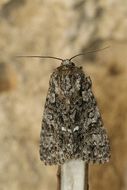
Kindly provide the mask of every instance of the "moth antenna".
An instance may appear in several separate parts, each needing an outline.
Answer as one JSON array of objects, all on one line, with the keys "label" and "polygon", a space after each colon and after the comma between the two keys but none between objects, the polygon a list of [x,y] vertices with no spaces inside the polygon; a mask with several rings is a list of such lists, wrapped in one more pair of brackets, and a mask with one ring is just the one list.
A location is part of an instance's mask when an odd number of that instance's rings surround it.
[{"label": "moth antenna", "polygon": [[50,56],[40,56],[36,55],[38,56],[34,55],[33,56],[31,55],[32,56],[26,55],[20,55],[15,57],[23,58],[21,57],[31,58],[29,57],[34,58],[48,58],[55,59],[63,61],[63,59],[61,58]]},{"label": "moth antenna", "polygon": [[87,55],[86,54],[100,51],[104,50],[110,47],[111,46],[108,46],[100,49],[98,49],[91,51],[90,51],[83,53],[78,54],[70,58],[69,61],[70,61],[76,57],[83,55]]}]

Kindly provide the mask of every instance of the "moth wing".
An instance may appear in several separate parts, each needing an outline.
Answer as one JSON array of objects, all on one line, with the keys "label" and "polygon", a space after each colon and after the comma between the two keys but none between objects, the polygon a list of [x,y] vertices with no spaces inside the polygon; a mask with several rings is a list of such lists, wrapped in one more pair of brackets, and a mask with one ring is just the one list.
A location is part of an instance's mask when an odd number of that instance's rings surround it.
[{"label": "moth wing", "polygon": [[62,134],[61,132],[62,126],[61,124],[63,122],[59,120],[62,119],[61,114],[63,114],[59,111],[60,109],[61,103],[59,98],[56,94],[55,89],[56,91],[56,87],[54,84],[53,77],[51,76],[49,88],[45,103],[43,115],[41,132],[40,137],[40,159],[46,164],[51,165],[61,163],[59,164],[64,163],[66,150],[65,149],[65,154],[63,151],[64,142],[62,141],[65,139],[66,135],[64,135],[64,130]]},{"label": "moth wing", "polygon": [[109,141],[105,128],[104,128],[102,119],[96,100],[92,91],[91,85],[92,85],[90,78],[91,77],[86,77],[85,82],[81,85],[83,85],[82,98],[83,96],[83,106],[86,108],[84,114],[85,112],[84,121],[84,131],[85,129],[84,136],[84,148],[82,152],[83,159],[89,161],[102,163],[108,161],[110,156],[110,150]]}]

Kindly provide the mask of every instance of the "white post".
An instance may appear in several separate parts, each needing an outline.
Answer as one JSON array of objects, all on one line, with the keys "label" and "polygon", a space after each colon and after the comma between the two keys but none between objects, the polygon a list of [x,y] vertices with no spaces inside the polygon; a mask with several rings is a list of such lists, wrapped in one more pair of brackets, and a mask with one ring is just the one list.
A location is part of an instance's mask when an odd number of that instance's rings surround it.
[{"label": "white post", "polygon": [[[87,172],[86,169],[88,169],[84,166],[86,166],[84,161],[80,160],[72,160],[70,161],[69,161],[65,163],[61,166],[61,185],[60,190],[87,190],[87,184],[85,183],[89,183],[87,182],[88,178],[85,172]],[[87,179],[87,180],[85,179],[86,177]]]}]

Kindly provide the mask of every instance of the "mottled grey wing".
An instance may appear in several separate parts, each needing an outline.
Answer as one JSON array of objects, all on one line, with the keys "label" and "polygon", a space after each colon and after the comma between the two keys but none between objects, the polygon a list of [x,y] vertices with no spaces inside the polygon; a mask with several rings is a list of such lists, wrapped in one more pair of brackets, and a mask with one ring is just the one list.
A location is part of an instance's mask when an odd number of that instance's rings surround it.
[{"label": "mottled grey wing", "polygon": [[[42,124],[40,139],[40,156],[41,160],[43,160],[45,164],[61,164],[68,160],[73,159],[81,159],[85,161],[100,162],[105,162],[109,160],[110,152],[109,145],[109,141],[98,109],[96,101],[91,89],[91,82],[90,78],[85,76],[82,71],[76,67],[74,67],[73,75],[66,74],[63,78],[62,76],[59,78],[57,74],[52,75],[50,80],[50,84],[46,100],[43,117]],[[69,94],[69,98],[61,95],[61,90],[64,86],[64,93],[67,89],[67,93]],[[60,79],[61,89],[58,90],[58,85],[57,83]]]},{"label": "mottled grey wing", "polygon": [[64,123],[62,120],[62,114],[64,110],[62,100],[60,100],[58,95],[55,93],[56,87],[54,83],[54,78],[51,76],[49,89],[48,92],[44,109],[43,115],[41,132],[40,137],[40,159],[46,164],[51,165],[56,164],[60,164],[65,162],[65,158],[64,149],[68,147],[65,147],[64,140],[67,138],[64,132],[65,131],[61,132],[64,125]]},{"label": "mottled grey wing", "polygon": [[84,121],[83,128],[83,139],[81,145],[82,146],[81,150],[82,159],[88,161],[96,162],[99,163],[103,163],[109,161],[110,153],[109,141],[107,135],[106,131],[103,125],[102,119],[98,108],[97,103],[92,91],[91,86],[91,81],[89,77],[86,77],[85,81],[82,84],[82,91],[83,105],[82,105],[84,110],[82,116]]}]

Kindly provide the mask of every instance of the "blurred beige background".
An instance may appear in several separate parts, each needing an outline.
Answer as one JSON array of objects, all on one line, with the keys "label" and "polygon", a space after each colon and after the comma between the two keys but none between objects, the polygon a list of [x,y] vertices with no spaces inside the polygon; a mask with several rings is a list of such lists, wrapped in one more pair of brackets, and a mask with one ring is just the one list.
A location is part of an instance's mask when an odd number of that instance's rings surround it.
[{"label": "blurred beige background", "polygon": [[39,159],[39,140],[43,106],[45,101],[49,78],[54,69],[61,64],[59,61],[46,59],[15,59],[14,55],[50,55],[64,58],[68,58],[78,53],[104,47],[110,44],[110,48],[100,52],[87,55],[73,60],[78,66],[82,65],[85,72],[90,75],[93,81],[93,90],[96,96],[111,143],[112,157],[109,164],[90,166],[90,190],[127,190],[127,60],[127,0],[110,0],[106,1],[98,0],[61,0],[0,0],[0,190],[56,190],[56,167],[45,166]]}]

